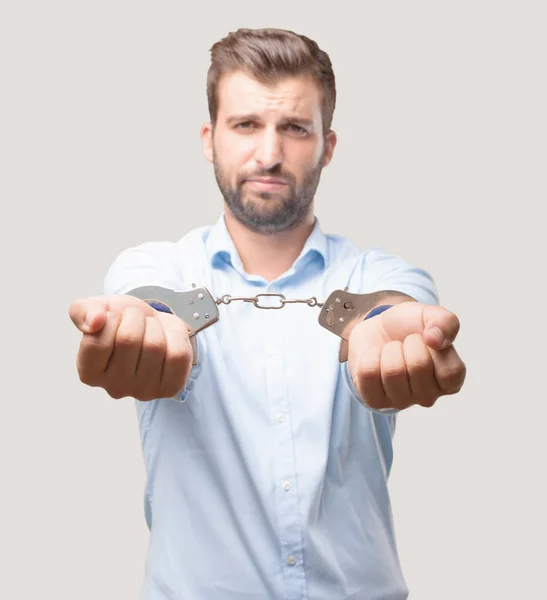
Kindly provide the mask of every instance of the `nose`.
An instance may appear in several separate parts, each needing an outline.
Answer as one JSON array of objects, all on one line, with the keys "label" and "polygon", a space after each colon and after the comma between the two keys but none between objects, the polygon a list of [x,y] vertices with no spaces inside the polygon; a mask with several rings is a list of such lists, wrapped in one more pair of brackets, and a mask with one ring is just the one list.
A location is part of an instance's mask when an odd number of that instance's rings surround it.
[{"label": "nose", "polygon": [[266,170],[270,170],[274,168],[282,162],[283,156],[282,142],[281,137],[277,131],[273,130],[264,129],[262,133],[257,140],[257,145],[255,155],[256,160],[260,167]]}]

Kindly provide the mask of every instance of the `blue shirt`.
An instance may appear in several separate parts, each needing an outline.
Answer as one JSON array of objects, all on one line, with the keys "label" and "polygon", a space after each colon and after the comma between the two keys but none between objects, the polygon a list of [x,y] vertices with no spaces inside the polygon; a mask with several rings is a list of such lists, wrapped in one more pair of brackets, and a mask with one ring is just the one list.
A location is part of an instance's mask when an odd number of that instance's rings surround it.
[{"label": "blue shirt", "polygon": [[[372,410],[361,402],[345,364],[338,361],[340,339],[317,323],[320,308],[291,303],[279,310],[261,310],[246,302],[219,305],[220,320],[198,334],[199,359],[181,396],[136,403],[146,471],[145,516],[151,533],[141,600],[404,600],[408,595],[397,554],[387,482],[392,462],[392,440],[397,416]],[[179,290],[190,289],[193,283],[206,286],[213,295],[251,296],[266,292],[283,293],[288,299],[316,297],[321,303],[337,288],[360,294],[388,289],[401,291],[424,303],[437,304],[436,288],[428,274],[375,247],[361,252],[345,237],[323,234],[318,220],[299,257],[289,270],[271,282],[245,272],[222,215],[216,224],[190,231],[177,242],[151,242],[123,251],[112,264],[105,278],[105,294],[120,294],[147,284]]]}]

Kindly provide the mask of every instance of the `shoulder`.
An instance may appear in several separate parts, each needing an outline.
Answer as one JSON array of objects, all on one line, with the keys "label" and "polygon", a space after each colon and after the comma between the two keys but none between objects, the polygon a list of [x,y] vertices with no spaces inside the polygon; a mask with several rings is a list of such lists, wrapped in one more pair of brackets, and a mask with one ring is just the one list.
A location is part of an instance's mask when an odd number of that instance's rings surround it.
[{"label": "shoulder", "polygon": [[125,249],[116,256],[110,265],[105,276],[104,293],[125,293],[122,291],[141,285],[160,285],[176,289],[181,286],[185,287],[185,268],[189,261],[199,260],[200,254],[204,254],[204,239],[210,227],[204,226],[190,231],[185,234],[177,241],[164,240],[160,241],[148,241]]},{"label": "shoulder", "polygon": [[368,276],[375,276],[384,274],[394,269],[401,268],[410,267],[411,265],[401,257],[387,252],[379,245],[372,245],[363,250],[358,247],[351,239],[345,236],[332,234],[326,234],[326,236],[330,260],[333,265],[339,264],[346,261],[353,262],[354,266],[357,271],[364,271],[365,269]]},{"label": "shoulder", "polygon": [[379,291],[390,290],[402,292],[414,298],[419,302],[430,304],[438,304],[438,297],[436,287],[432,275],[420,265],[413,264],[401,256],[386,251],[379,245],[373,245],[364,250],[359,250],[351,243],[345,243],[340,238],[336,241],[342,253],[346,253],[348,257],[340,257],[345,261],[350,261],[352,269],[348,287],[350,291],[358,293],[371,293]]},{"label": "shoulder", "polygon": [[113,264],[121,262],[138,262],[159,261],[160,263],[174,261],[178,260],[181,253],[198,253],[203,247],[206,236],[211,226],[204,226],[190,231],[185,234],[178,240],[163,240],[147,241],[125,249],[115,257]]}]

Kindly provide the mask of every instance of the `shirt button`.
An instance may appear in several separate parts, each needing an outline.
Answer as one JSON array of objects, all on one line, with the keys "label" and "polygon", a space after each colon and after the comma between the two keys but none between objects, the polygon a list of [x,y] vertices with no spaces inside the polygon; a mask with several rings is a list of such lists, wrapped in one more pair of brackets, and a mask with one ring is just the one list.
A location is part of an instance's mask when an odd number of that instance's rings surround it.
[{"label": "shirt button", "polygon": [[297,560],[295,556],[293,555],[289,555],[287,559],[288,564],[292,566],[293,566],[296,564]]},{"label": "shirt button", "polygon": [[287,491],[290,489],[291,485],[290,481],[289,480],[285,480],[282,482],[282,486],[285,491]]},{"label": "shirt button", "polygon": [[277,414],[276,418],[279,423],[283,423],[284,421],[284,415],[282,413],[278,413],[280,414]]}]

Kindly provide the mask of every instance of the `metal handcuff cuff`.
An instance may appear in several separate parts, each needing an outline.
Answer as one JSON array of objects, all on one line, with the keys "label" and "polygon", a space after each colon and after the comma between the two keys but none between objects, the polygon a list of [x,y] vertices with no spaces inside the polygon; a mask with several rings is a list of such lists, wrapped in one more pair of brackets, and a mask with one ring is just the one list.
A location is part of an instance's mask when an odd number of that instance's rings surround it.
[{"label": "metal handcuff cuff", "polygon": [[[347,292],[348,288],[333,291],[323,304],[314,297],[307,299],[286,299],[284,295],[279,293],[260,293],[253,297],[235,297],[227,294],[215,299],[207,288],[192,284],[192,289],[183,291],[177,291],[157,286],[145,286],[132,289],[125,294],[141,299],[159,311],[175,314],[188,326],[188,332],[194,353],[193,364],[196,365],[198,361],[196,334],[217,322],[220,317],[218,305],[222,304],[227,305],[235,301],[250,302],[258,309],[281,309],[288,304],[301,303],[321,308],[318,320],[319,324],[341,338],[339,353],[339,363],[346,362],[348,358],[348,342],[350,334],[354,327],[366,317],[375,315],[390,307],[386,305],[374,308],[377,299],[376,294],[358,294]],[[261,305],[261,299],[266,297],[277,298],[277,304],[269,305]]]}]

